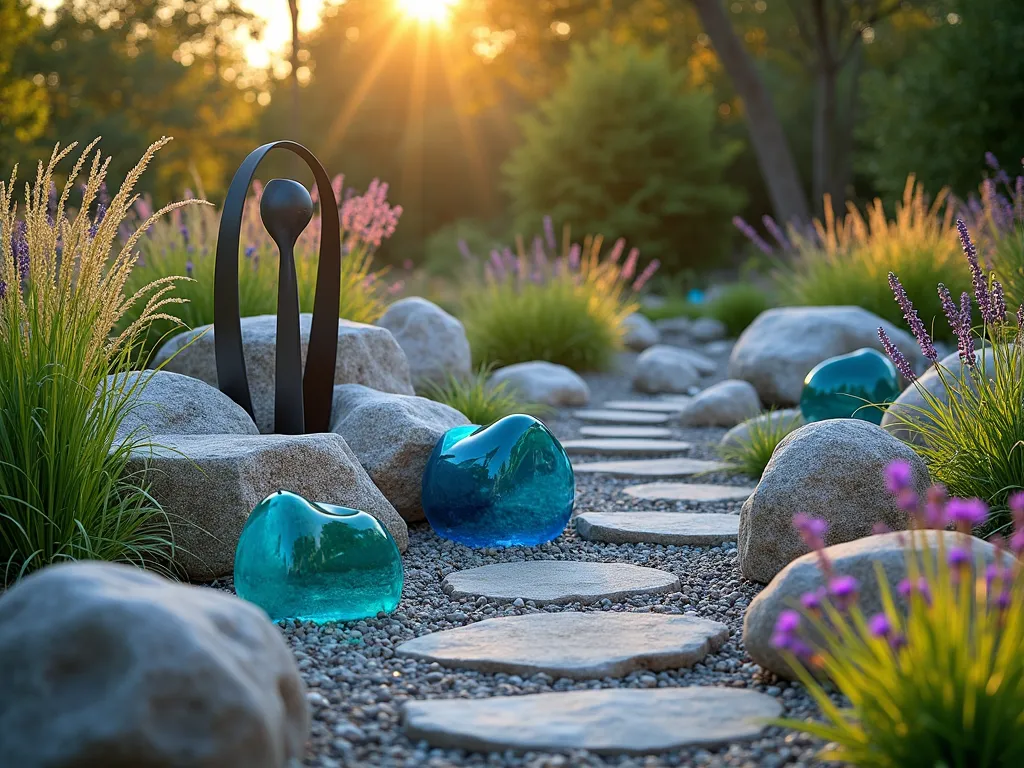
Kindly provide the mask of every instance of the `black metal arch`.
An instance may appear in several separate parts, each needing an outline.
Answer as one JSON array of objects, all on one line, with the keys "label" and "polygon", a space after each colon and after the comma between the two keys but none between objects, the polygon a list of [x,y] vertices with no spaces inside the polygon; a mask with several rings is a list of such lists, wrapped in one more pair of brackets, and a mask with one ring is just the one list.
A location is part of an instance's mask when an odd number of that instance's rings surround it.
[{"label": "black metal arch", "polygon": [[[329,430],[337,352],[341,267],[341,236],[337,201],[328,174],[317,158],[305,147],[293,141],[277,141],[263,145],[249,154],[236,171],[225,198],[218,236],[215,266],[214,302],[215,356],[219,388],[255,418],[246,370],[242,340],[238,278],[241,224],[246,196],[257,167],[270,151],[277,148],[287,149],[303,159],[315,176],[321,209],[322,224],[312,324],[300,399],[288,396],[279,365],[275,385],[275,432],[283,410],[291,409],[290,432],[325,432]],[[299,337],[299,315],[297,308],[283,317],[279,293],[278,312],[278,344],[285,338]],[[287,255],[282,253],[282,270]],[[302,360],[295,349],[295,360]],[[294,262],[288,266],[294,272]]]}]

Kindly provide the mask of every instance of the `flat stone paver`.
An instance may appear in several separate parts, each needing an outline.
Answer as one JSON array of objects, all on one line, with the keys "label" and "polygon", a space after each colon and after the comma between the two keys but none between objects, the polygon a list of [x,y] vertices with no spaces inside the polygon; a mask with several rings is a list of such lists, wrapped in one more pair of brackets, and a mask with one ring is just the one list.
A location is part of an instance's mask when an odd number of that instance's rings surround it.
[{"label": "flat stone paver", "polygon": [[671,414],[654,412],[631,411],[607,409],[591,409],[587,410],[577,410],[572,414],[576,418],[585,421],[624,424],[663,424],[668,422]]},{"label": "flat stone paver", "polygon": [[782,708],[778,699],[755,691],[720,687],[687,687],[655,689],[607,689],[561,692],[474,699],[453,699],[409,702],[402,707],[405,732],[412,741],[423,740],[436,747],[485,751],[520,750],[552,751],[585,750],[601,754],[651,754],[695,746],[712,747],[756,738],[766,726],[765,720],[781,716]]},{"label": "flat stone paver", "polygon": [[[455,629],[428,634],[400,644],[395,653],[451,667],[529,676],[543,672],[555,678],[590,679],[624,676],[638,669],[658,671],[692,666],[717,649],[728,639],[729,631],[725,624],[695,617],[647,613],[594,612],[565,612],[561,613],[540,613],[492,618]],[[580,642],[581,638],[600,639],[596,642]]]},{"label": "flat stone paver", "polygon": [[622,563],[599,563],[545,560],[531,560],[517,562],[493,564],[451,573],[443,580],[442,589],[455,598],[469,596],[511,601],[521,597],[524,601],[534,601],[539,605],[577,602],[594,603],[606,598],[615,601],[632,595],[669,593],[680,589],[680,582],[673,574],[651,568]]},{"label": "flat stone paver", "polygon": [[670,429],[662,427],[633,425],[621,426],[610,426],[588,425],[580,428],[579,433],[584,437],[645,439],[668,438],[673,434]]},{"label": "flat stone paver", "polygon": [[632,455],[655,455],[688,451],[692,448],[692,444],[687,442],[674,440],[618,438],[596,438],[562,441],[561,444],[568,454],[609,454]]},{"label": "flat stone paver", "polygon": [[715,513],[697,513],[636,511],[622,512],[587,512],[575,517],[576,530],[581,537],[588,540],[611,543],[641,543],[673,545],[710,546],[738,540],[739,515]]},{"label": "flat stone paver", "polygon": [[691,399],[686,397],[686,400],[674,401],[644,400],[615,400],[606,402],[601,406],[605,409],[631,411],[676,414],[682,411],[684,406]]},{"label": "flat stone paver", "polygon": [[591,473],[599,473],[622,477],[649,477],[670,478],[688,476],[708,472],[722,471],[728,468],[726,464],[719,462],[685,458],[661,458],[659,459],[647,459],[578,463],[573,465],[574,472]]},{"label": "flat stone paver", "polygon": [[753,491],[753,487],[742,487],[706,484],[675,483],[665,482],[630,486],[623,489],[623,492],[637,499],[652,500],[670,500],[704,502],[711,502],[731,500],[745,500]]}]

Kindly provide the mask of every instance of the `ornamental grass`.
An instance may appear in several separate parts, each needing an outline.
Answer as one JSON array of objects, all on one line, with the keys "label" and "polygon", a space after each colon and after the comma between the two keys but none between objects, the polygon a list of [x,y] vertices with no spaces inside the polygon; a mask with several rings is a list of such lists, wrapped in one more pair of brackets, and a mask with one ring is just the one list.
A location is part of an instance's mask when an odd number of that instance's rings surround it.
[{"label": "ornamental grass", "polygon": [[103,160],[93,141],[74,163],[59,196],[53,180],[59,165],[76,147],[56,148],[45,166],[41,163],[19,209],[16,197],[17,167],[7,183],[0,182],[0,308],[0,573],[5,584],[48,564],[65,560],[98,559],[166,569],[173,547],[168,518],[148,494],[143,478],[129,472],[130,453],[144,444],[133,436],[122,442],[115,441],[119,427],[132,408],[137,391],[150,377],[107,376],[128,369],[149,324],[170,318],[169,310],[181,300],[170,296],[178,278],[162,277],[131,291],[129,283],[138,244],[157,219],[185,203],[172,204],[143,219],[133,231],[122,229],[136,200],[134,188],[156,152],[169,140],[164,138],[151,146],[111,199],[103,194],[109,158]]},{"label": "ornamental grass", "polygon": [[462,315],[475,362],[499,367],[527,361],[541,360],[566,366],[577,371],[603,370],[610,366],[615,353],[623,348],[623,320],[639,308],[634,296],[659,267],[654,260],[637,276],[639,252],[635,247],[626,255],[624,239],[619,239],[605,256],[602,252],[604,242],[602,236],[587,236],[582,243],[572,243],[568,226],[563,231],[560,250],[549,217],[544,220],[545,237],[537,237],[528,251],[521,238],[517,239],[517,254],[510,249],[492,251],[482,280],[463,284]]},{"label": "ornamental grass", "polygon": [[[906,578],[893,588],[879,563],[875,567],[883,611],[867,617],[857,605],[858,590],[866,587],[851,577],[834,573],[823,543],[826,522],[799,516],[794,521],[808,545],[816,551],[826,586],[803,596],[799,608],[780,613],[772,640],[821,709],[824,721],[783,720],[776,723],[805,731],[829,742],[822,759],[866,768],[1007,768],[1024,764],[1024,599],[1024,575],[1019,557],[1024,553],[1024,494],[1015,494],[1009,502],[1019,530],[1008,545],[1000,541],[996,562],[985,565],[967,533],[988,516],[983,501],[949,498],[944,487],[936,485],[920,500],[910,488],[910,465],[897,461],[887,469],[888,486],[911,516],[912,528],[905,535]],[[963,534],[948,548],[938,531],[951,526]],[[840,707],[829,693],[833,687],[847,702]]]},{"label": "ornamental grass", "polygon": [[[939,284],[937,293],[951,332],[957,342],[960,365],[950,369],[940,363],[931,338],[896,274],[889,275],[889,283],[899,308],[926,358],[931,362],[943,389],[934,391],[918,382],[909,364],[880,328],[879,334],[884,347],[903,376],[915,385],[925,405],[902,404],[892,411],[895,426],[913,437],[915,450],[923,457],[933,478],[945,485],[954,496],[982,498],[991,508],[991,514],[978,531],[986,535],[1004,528],[1010,521],[1007,499],[1011,493],[1024,487],[1024,376],[1024,357],[1019,334],[1024,325],[1024,308],[1018,307],[1015,315],[1008,315],[1004,289],[999,279],[984,269],[966,223],[958,219],[956,227],[971,279],[972,293],[962,292],[958,301],[945,285]],[[980,324],[975,319],[972,308],[977,304]]]}]

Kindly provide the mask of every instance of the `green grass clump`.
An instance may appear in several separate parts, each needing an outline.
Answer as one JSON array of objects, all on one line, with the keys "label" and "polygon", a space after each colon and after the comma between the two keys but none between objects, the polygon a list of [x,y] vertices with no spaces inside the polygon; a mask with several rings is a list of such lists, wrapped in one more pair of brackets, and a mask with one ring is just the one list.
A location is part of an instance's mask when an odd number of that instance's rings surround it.
[{"label": "green grass clump", "polygon": [[[41,165],[20,213],[14,198],[17,168],[8,184],[0,183],[0,253],[16,256],[0,259],[0,457],[0,570],[5,585],[49,563],[81,559],[98,559],[159,568],[168,568],[173,546],[168,518],[148,494],[143,479],[129,473],[129,457],[143,441],[128,439],[112,449],[118,429],[133,407],[135,394],[149,377],[107,377],[109,373],[129,368],[135,348],[150,323],[161,318],[175,300],[168,296],[176,281],[168,276],[126,294],[125,290],[139,238],[172,205],[145,220],[122,244],[117,233],[134,201],[133,189],[156,151],[166,143],[164,139],[150,147],[113,199],[105,199],[104,179],[108,162],[98,152],[88,161],[95,143],[89,145],[71,170],[60,197],[47,198],[58,165],[75,146],[55,150],[47,165]],[[87,173],[76,213],[69,210],[70,197],[86,165]],[[122,324],[122,318],[133,304],[137,306],[132,322]]]},{"label": "green grass clump", "polygon": [[[156,223],[146,238],[139,241],[139,259],[129,279],[128,290],[134,290],[169,274],[192,278],[178,284],[174,295],[186,300],[167,310],[170,317],[156,321],[149,332],[146,347],[150,354],[169,333],[182,327],[196,328],[213,322],[215,257],[220,217],[219,211],[207,206],[194,206],[172,212],[171,216]],[[239,267],[239,295],[241,316],[245,317],[277,313],[278,250],[260,220],[258,199],[261,186],[254,184],[255,193],[246,201],[241,232],[242,252]],[[373,222],[365,231],[343,230],[342,235],[346,250],[342,261],[340,318],[363,323],[373,323],[385,312],[388,295],[396,286],[387,287],[381,279],[385,270],[373,271],[372,263],[380,232],[369,232]],[[319,210],[297,241],[294,254],[301,312],[311,312],[315,295],[321,220]],[[397,219],[400,209],[391,209],[381,200],[373,199],[375,215]],[[136,319],[138,308],[127,311],[124,323],[131,323]],[[344,206],[353,204],[351,198],[342,207],[342,221],[347,223]]]},{"label": "green grass clump", "polygon": [[421,394],[430,399],[447,405],[461,412],[471,423],[487,426],[506,416],[519,413],[528,413],[534,415],[542,415],[548,408],[521,400],[516,391],[508,386],[507,381],[491,385],[489,382],[494,366],[482,366],[469,378],[450,376],[442,383],[431,383],[426,385]]},{"label": "green grass clump", "polygon": [[804,423],[800,413],[785,417],[775,411],[770,411],[745,422],[747,434],[741,438],[729,440],[719,447],[719,455],[733,470],[756,479],[761,477],[777,446],[785,437]]},{"label": "green grass clump", "polygon": [[[638,255],[635,248],[620,266],[625,241],[619,240],[606,258],[601,258],[602,237],[587,237],[583,244],[570,244],[567,229],[563,238],[562,256],[550,257],[539,238],[534,244],[534,256],[528,256],[520,241],[519,256],[493,254],[484,283],[467,283],[462,297],[462,317],[475,361],[500,367],[535,359],[563,365],[577,371],[608,369],[616,352],[622,349],[623,320],[638,308],[627,291],[638,290],[658,265],[655,261],[633,282]],[[554,237],[549,235],[548,248],[554,250]]]},{"label": "green grass clump", "polygon": [[752,323],[757,316],[774,305],[767,292],[760,287],[751,283],[734,283],[723,288],[721,292],[711,300],[701,303],[694,303],[680,297],[666,297],[663,304],[656,307],[641,307],[640,312],[652,321],[680,317],[695,319],[702,317],[711,317],[725,324],[729,338],[736,338]]},{"label": "green grass clump", "polygon": [[971,286],[963,271],[952,223],[952,209],[946,204],[946,192],[941,193],[933,204],[928,204],[923,190],[909,177],[902,202],[896,209],[895,218],[889,220],[880,200],[875,200],[863,214],[850,203],[846,218],[837,218],[827,199],[825,222],[815,222],[816,236],[804,236],[791,231],[793,261],[781,267],[778,274],[780,293],[784,304],[825,306],[830,305],[850,305],[863,307],[899,327],[907,329],[902,312],[893,300],[887,281],[888,272],[897,273],[908,294],[918,308],[921,320],[941,338],[951,339],[952,335],[942,320],[942,309],[935,287],[938,282],[945,284],[957,296]]},{"label": "green grass clump", "polygon": [[[1024,541],[1015,537],[1009,551],[987,569],[981,553],[972,552],[966,535],[952,548],[937,532],[920,530],[929,523],[940,529],[952,518],[963,533],[971,528],[964,511],[984,512],[984,503],[956,499],[946,503],[943,488],[931,489],[927,512],[920,507],[913,515],[916,528],[905,535],[906,582],[890,584],[881,563],[874,564],[882,612],[867,617],[855,600],[842,596],[859,585],[833,573],[816,529],[824,521],[802,521],[815,542],[827,588],[805,597],[804,608],[781,613],[773,642],[820,708],[825,720],[781,720],[776,724],[805,731],[830,743],[820,758],[862,768],[1005,768],[1024,764],[1024,732],[1020,728],[1024,702],[1024,576],[1021,559]],[[829,680],[845,701],[838,706],[832,690],[826,690],[824,680]],[[1019,523],[1024,524],[1023,510],[1017,500]],[[894,597],[898,593],[905,599],[899,607]],[[913,495],[908,483],[899,490]],[[933,551],[925,537],[938,543]],[[904,463],[904,476],[909,478],[910,468]]]}]

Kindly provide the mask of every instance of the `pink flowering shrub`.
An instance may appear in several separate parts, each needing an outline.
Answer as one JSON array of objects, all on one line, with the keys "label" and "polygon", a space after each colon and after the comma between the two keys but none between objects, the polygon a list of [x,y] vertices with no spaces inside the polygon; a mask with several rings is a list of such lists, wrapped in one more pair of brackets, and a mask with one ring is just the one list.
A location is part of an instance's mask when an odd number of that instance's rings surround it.
[{"label": "pink flowering shrub", "polygon": [[[220,211],[211,206],[188,206],[159,223],[138,245],[139,259],[130,278],[129,289],[167,275],[182,275],[193,280],[179,284],[176,295],[188,301],[173,306],[172,313],[181,323],[166,320],[153,325],[145,352],[150,355],[163,337],[184,327],[193,328],[213,322],[213,280]],[[387,297],[401,291],[401,283],[387,285],[382,278],[386,271],[372,269],[374,252],[396,229],[403,208],[387,203],[388,184],[373,180],[364,194],[344,188],[344,177],[339,175],[331,182],[339,204],[338,214],[342,228],[342,273],[340,318],[372,324],[384,313]],[[242,254],[239,267],[240,308],[243,316],[277,313],[278,251],[260,219],[259,204],[263,186],[256,180],[244,207],[241,231]],[[295,254],[301,312],[312,312],[322,223],[315,187],[312,194],[317,210],[296,243]],[[140,199],[137,214],[145,217],[149,205]]]},{"label": "pink flowering shrub", "polygon": [[[858,591],[869,586],[834,572],[823,544],[826,522],[799,515],[793,521],[809,546],[817,552],[826,586],[801,597],[799,608],[780,613],[772,640],[820,707],[825,721],[782,721],[831,742],[824,758],[869,768],[992,768],[1024,765],[1024,599],[1024,576],[1019,558],[1024,551],[1024,494],[1018,492],[1008,500],[1019,529],[1008,543],[999,539],[996,561],[985,566],[968,533],[987,518],[987,505],[978,499],[949,498],[944,487],[936,485],[920,500],[910,488],[910,466],[896,461],[887,470],[887,486],[911,514],[912,528],[905,534],[906,578],[894,587],[903,600],[897,601],[881,567],[876,570],[883,611],[866,617],[857,604]],[[925,543],[926,529],[942,530],[952,526],[962,534],[948,550],[943,537],[934,535],[935,549]],[[830,682],[849,704],[838,707],[825,685]]]},{"label": "pink flowering shrub", "polygon": [[[640,270],[638,248],[627,251],[624,238],[616,241],[606,255],[602,253],[604,242],[602,236],[587,236],[582,243],[572,241],[566,226],[559,247],[550,217],[544,217],[544,237],[536,237],[528,250],[520,237],[516,249],[493,250],[479,271],[481,278],[465,282],[462,291],[463,319],[476,363],[502,365],[541,359],[577,370],[599,370],[605,368],[622,344],[624,319],[638,309],[634,296],[660,266],[656,259]],[[463,247],[468,264],[481,262]]]}]

